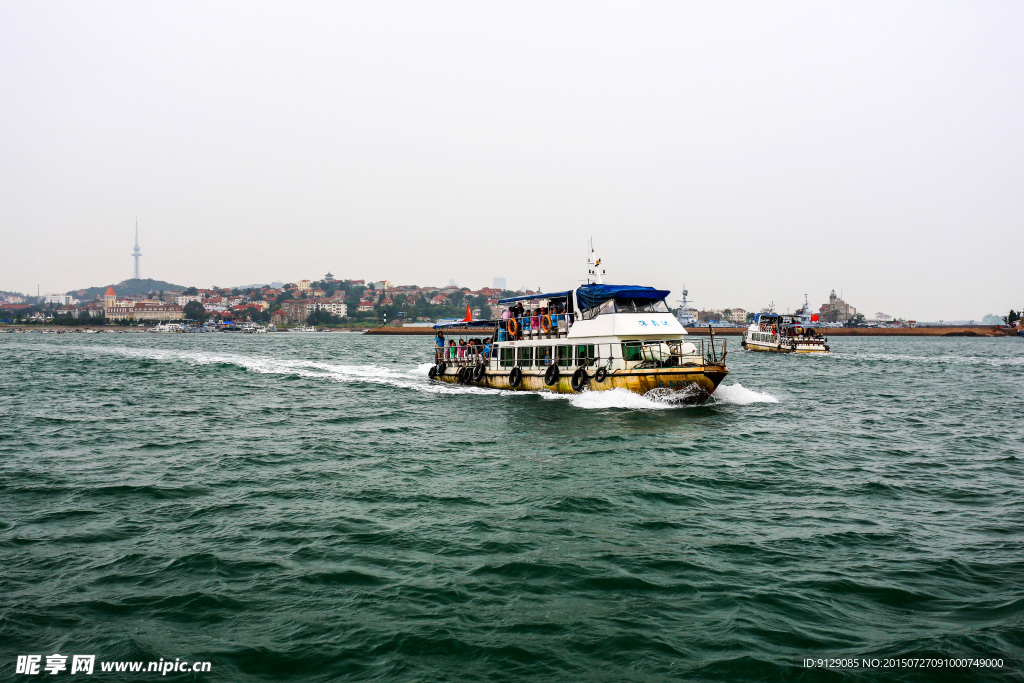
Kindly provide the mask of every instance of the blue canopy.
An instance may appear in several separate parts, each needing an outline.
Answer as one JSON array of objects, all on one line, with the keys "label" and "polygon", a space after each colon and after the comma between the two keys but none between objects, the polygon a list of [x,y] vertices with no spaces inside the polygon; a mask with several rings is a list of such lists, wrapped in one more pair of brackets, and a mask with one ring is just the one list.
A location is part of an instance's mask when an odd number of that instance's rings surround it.
[{"label": "blue canopy", "polygon": [[578,288],[577,293],[580,309],[584,311],[597,306],[611,299],[623,299],[637,301],[645,301],[656,302],[664,299],[670,294],[670,290],[659,290],[651,287],[624,285],[596,284],[585,284]]},{"label": "blue canopy", "polygon": [[497,302],[499,304],[504,304],[519,301],[545,299],[567,298],[571,291],[563,291],[565,292],[548,293],[544,294],[528,295],[502,299]]}]

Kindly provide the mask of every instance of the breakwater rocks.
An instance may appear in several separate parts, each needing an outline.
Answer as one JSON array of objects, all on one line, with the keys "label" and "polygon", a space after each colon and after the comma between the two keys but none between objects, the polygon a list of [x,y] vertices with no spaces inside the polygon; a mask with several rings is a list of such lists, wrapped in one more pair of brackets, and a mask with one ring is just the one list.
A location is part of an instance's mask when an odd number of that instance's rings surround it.
[{"label": "breakwater rocks", "polygon": [[[926,326],[910,328],[818,328],[823,335],[832,337],[845,336],[975,336],[981,337],[1011,336],[1016,334],[1016,330],[992,326]],[[366,331],[365,334],[378,335],[434,335],[434,330],[430,327],[378,327]],[[733,336],[741,336],[746,327],[720,327],[714,329],[714,335]],[[453,328],[445,330],[446,336],[465,334],[485,334],[484,328]],[[708,335],[708,327],[699,328],[687,328],[687,333],[695,335]]]}]

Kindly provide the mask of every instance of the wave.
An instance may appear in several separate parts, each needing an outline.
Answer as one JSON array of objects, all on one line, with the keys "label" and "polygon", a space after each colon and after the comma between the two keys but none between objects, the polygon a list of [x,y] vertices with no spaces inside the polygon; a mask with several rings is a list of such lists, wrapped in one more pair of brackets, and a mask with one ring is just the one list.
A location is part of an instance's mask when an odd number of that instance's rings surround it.
[{"label": "wave", "polygon": [[[353,365],[296,359],[282,359],[206,351],[188,351],[172,349],[82,346],[77,349],[156,361],[182,361],[197,365],[227,365],[239,367],[252,372],[313,379],[325,379],[342,383],[357,382],[379,384],[437,394],[472,394],[506,396],[537,396],[549,400],[565,400],[574,408],[587,409],[667,410],[687,407],[688,393],[666,390],[655,390],[643,395],[620,389],[601,391],[585,391],[575,394],[562,394],[546,391],[513,391],[435,382],[426,377],[432,363],[421,363],[414,366],[388,367],[374,364]],[[719,386],[706,405],[749,405],[759,403],[777,403],[778,399],[769,393],[748,389],[738,384]]]},{"label": "wave", "polygon": [[713,395],[713,400],[719,403],[738,405],[749,405],[759,403],[778,403],[779,399],[771,394],[766,392],[757,391],[744,387],[739,383],[732,385],[720,385]]}]

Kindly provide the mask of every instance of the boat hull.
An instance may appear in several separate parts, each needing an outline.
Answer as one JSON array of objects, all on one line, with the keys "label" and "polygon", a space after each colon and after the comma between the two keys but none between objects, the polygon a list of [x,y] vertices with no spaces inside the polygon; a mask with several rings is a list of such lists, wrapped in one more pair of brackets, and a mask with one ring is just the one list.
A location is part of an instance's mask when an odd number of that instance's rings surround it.
[{"label": "boat hull", "polygon": [[[685,403],[701,403],[709,398],[728,373],[724,365],[709,365],[680,368],[620,371],[609,373],[603,381],[597,383],[592,372],[583,390],[601,391],[623,389],[640,395],[655,390],[679,391]],[[465,385],[513,391],[549,391],[557,393],[580,393],[572,388],[572,372],[562,372],[556,383],[550,386],[546,385],[544,370],[523,370],[521,382],[514,388],[510,383],[510,373],[488,370],[480,381],[468,381]],[[458,367],[448,367],[443,375],[436,375],[434,380],[458,384]]]},{"label": "boat hull", "polygon": [[794,345],[784,343],[770,344],[755,342],[744,339],[741,342],[741,347],[748,351],[756,351],[776,353],[829,353],[829,348],[827,344],[811,344],[805,345],[798,343]]}]

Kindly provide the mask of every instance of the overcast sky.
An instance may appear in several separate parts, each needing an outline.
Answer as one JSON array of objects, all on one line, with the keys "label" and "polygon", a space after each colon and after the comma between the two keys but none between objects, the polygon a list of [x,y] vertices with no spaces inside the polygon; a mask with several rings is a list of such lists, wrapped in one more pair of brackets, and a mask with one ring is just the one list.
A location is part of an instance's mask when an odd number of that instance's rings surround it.
[{"label": "overcast sky", "polygon": [[142,276],[188,285],[232,285],[323,276],[480,287],[503,275],[511,287],[568,288],[585,275],[586,241],[592,236],[612,282],[653,285],[679,292],[685,282],[699,307],[796,307],[807,292],[815,306],[834,288],[869,318],[877,311],[922,320],[973,318],[1024,306],[1024,10],[1023,2],[432,2],[42,2],[8,0],[0,4],[0,289],[44,292],[107,284],[131,277],[134,218],[139,220]]}]

